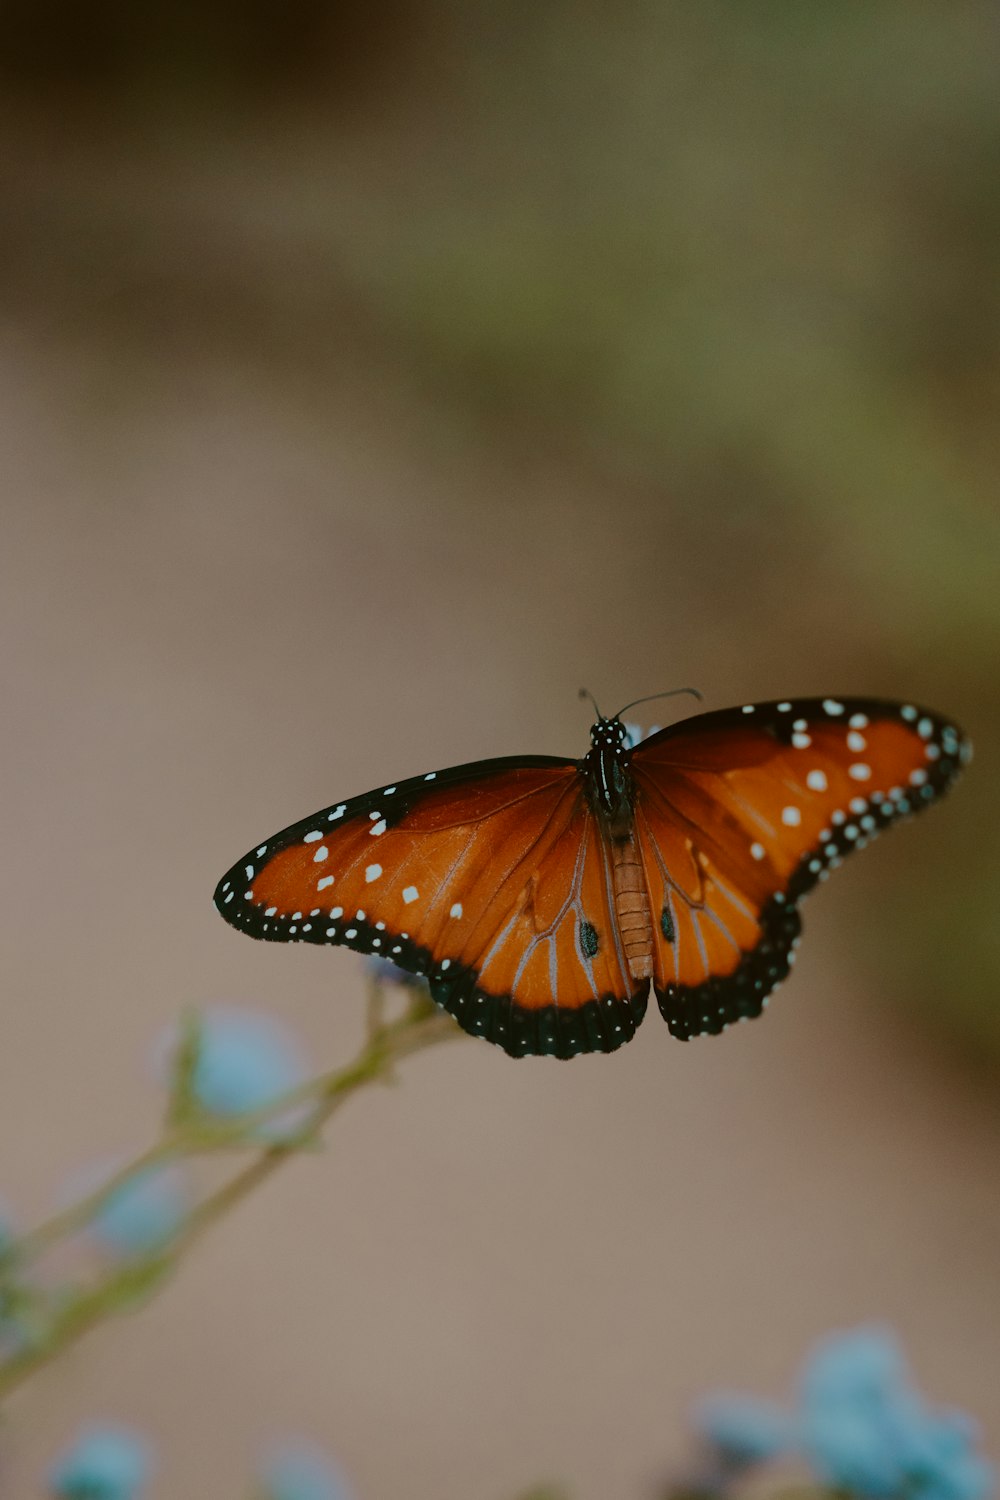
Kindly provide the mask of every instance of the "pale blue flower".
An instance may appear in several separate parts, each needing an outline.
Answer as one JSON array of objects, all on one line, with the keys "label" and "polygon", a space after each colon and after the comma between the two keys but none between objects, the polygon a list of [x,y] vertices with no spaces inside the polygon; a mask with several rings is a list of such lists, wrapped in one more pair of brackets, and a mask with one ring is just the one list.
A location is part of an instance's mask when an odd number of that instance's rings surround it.
[{"label": "pale blue flower", "polygon": [[319,1448],[304,1442],[290,1442],[274,1448],[261,1466],[261,1500],[354,1500],[354,1493],[340,1470]]},{"label": "pale blue flower", "polygon": [[425,977],[402,968],[390,959],[374,956],[365,958],[365,970],[376,982],[392,984],[428,993],[428,983]]},{"label": "pale blue flower", "polygon": [[644,730],[641,725],[627,721],[622,721],[625,732],[624,746],[629,749],[634,748],[644,740],[660,732],[661,726],[653,725]]},{"label": "pale blue flower", "polygon": [[104,1200],[91,1219],[90,1228],[93,1235],[109,1249],[126,1256],[143,1256],[163,1249],[182,1227],[191,1202],[191,1193],[188,1176],[179,1165],[165,1165],[147,1169],[131,1177]]},{"label": "pale blue flower", "polygon": [[48,1492],[59,1500],[137,1500],[144,1490],[151,1466],[151,1454],[146,1440],[132,1430],[121,1426],[92,1424],[82,1428],[74,1443],[54,1464],[48,1475]]},{"label": "pale blue flower", "polygon": [[787,1453],[794,1447],[796,1435],[793,1421],[788,1412],[777,1403],[738,1393],[716,1392],[699,1402],[693,1413],[694,1426],[717,1456],[728,1466],[747,1466],[763,1462]]},{"label": "pale blue flower", "polygon": [[993,1468],[975,1451],[976,1429],[970,1419],[959,1413],[931,1408],[914,1386],[897,1338],[886,1327],[868,1326],[824,1338],[807,1361],[801,1379],[798,1417],[801,1449],[822,1482],[870,1500],[989,1500],[996,1486]]},{"label": "pale blue flower", "polygon": [[305,1056],[297,1037],[279,1021],[266,1014],[235,1008],[214,1007],[202,1016],[199,1049],[192,1077],[193,1092],[203,1107],[214,1114],[229,1115],[257,1110],[303,1082],[307,1075]]},{"label": "pale blue flower", "polygon": [[[225,1117],[258,1111],[306,1081],[309,1073],[305,1051],[296,1035],[273,1016],[236,1006],[219,1005],[208,1008],[199,1018],[198,1047],[190,1082],[191,1091],[198,1104],[210,1114]],[[302,1124],[309,1107],[296,1109],[279,1121],[258,1129],[260,1139],[273,1139],[287,1134]]]},{"label": "pale blue flower", "polygon": [[802,1455],[822,1485],[867,1500],[990,1500],[996,1489],[995,1471],[977,1450],[977,1429],[971,1419],[959,1412],[932,1407],[915,1387],[898,1340],[889,1328],[873,1325],[827,1336],[818,1343],[804,1364],[795,1408],[790,1412],[753,1398],[720,1393],[700,1403],[694,1419],[723,1472],[783,1456]]}]

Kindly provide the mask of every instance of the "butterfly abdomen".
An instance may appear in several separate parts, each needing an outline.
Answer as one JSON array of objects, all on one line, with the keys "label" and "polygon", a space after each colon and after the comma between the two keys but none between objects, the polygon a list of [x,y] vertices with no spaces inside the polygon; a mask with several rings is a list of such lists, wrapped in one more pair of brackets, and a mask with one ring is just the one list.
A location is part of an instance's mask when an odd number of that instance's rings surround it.
[{"label": "butterfly abdomen", "polygon": [[651,978],[653,971],[654,941],[651,920],[651,914],[644,875],[634,840],[630,837],[612,842],[613,876],[616,916],[631,979],[638,980]]}]

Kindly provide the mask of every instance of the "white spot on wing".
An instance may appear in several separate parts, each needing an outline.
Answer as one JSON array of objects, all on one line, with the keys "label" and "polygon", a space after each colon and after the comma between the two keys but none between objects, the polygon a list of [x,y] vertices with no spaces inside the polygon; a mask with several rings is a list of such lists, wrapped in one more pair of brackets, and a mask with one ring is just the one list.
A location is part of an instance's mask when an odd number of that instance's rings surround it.
[{"label": "white spot on wing", "polygon": [[316,829],[305,834],[303,842],[308,843],[319,841],[322,837],[322,833]]},{"label": "white spot on wing", "polygon": [[461,903],[456,903],[451,907],[449,915],[453,918],[460,918],[463,913],[463,908]]},{"label": "white spot on wing", "polygon": [[867,743],[863,735],[856,731],[852,730],[847,734],[847,743],[848,747],[852,752],[857,753],[863,751],[867,748]]},{"label": "white spot on wing", "polygon": [[322,890],[328,887],[334,883],[334,877],[328,875],[324,877],[317,882],[317,889]]},{"label": "white spot on wing", "polygon": [[383,818],[374,824],[370,830],[370,836],[380,836],[385,833],[387,826],[386,820]]},{"label": "white spot on wing", "polygon": [[823,791],[827,790],[828,784],[826,775],[822,770],[816,769],[810,771],[806,778],[807,785],[813,790],[818,791]]},{"label": "white spot on wing", "polygon": [[313,858],[314,862],[323,862],[328,858],[329,852],[328,848],[325,846],[320,846],[315,852]]},{"label": "white spot on wing", "polygon": [[792,806],[785,806],[782,811],[782,823],[789,827],[798,826],[801,822],[801,813],[798,807]]},{"label": "white spot on wing", "polygon": [[346,804],[341,804],[328,814],[328,821],[332,821],[341,818],[346,810]]},{"label": "white spot on wing", "polygon": [[367,883],[371,883],[380,877],[382,873],[382,866],[378,864],[372,864],[366,867],[365,878]]},{"label": "white spot on wing", "polygon": [[750,851],[752,856],[755,860],[762,860],[765,856],[765,849],[760,843],[756,842],[751,845]]},{"label": "white spot on wing", "polygon": [[866,780],[871,778],[871,768],[865,763],[859,762],[851,765],[848,769],[848,773],[853,779],[860,780]]},{"label": "white spot on wing", "polygon": [[415,886],[411,885],[403,889],[402,896],[405,903],[409,904],[418,898],[419,892]]},{"label": "white spot on wing", "polygon": [[844,705],[838,701],[829,698],[823,700],[823,707],[825,712],[831,716],[838,716],[844,712]]}]

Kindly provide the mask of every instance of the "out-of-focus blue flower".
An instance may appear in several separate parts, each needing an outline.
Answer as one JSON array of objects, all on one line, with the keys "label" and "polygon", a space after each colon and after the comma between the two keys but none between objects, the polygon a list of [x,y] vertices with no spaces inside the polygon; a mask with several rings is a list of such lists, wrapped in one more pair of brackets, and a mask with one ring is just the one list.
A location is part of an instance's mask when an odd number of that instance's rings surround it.
[{"label": "out-of-focus blue flower", "polygon": [[801,1399],[806,1406],[845,1401],[870,1405],[884,1400],[891,1394],[909,1385],[909,1372],[899,1341],[890,1328],[880,1325],[867,1325],[846,1332],[827,1335],[818,1342],[807,1359],[800,1378]]},{"label": "out-of-focus blue flower", "polygon": [[192,1088],[202,1106],[214,1114],[229,1115],[256,1110],[303,1082],[308,1074],[304,1052],[296,1036],[276,1019],[268,1015],[238,1008],[214,1007],[202,1016],[199,1050],[192,1077]]},{"label": "out-of-focus blue flower", "polygon": [[923,1500],[987,1500],[994,1490],[993,1468],[975,1452],[975,1425],[960,1413],[933,1410],[915,1388],[898,1342],[889,1329],[872,1326],[826,1337],[808,1359],[801,1378],[798,1418],[801,1448],[819,1478],[828,1485],[873,1500],[919,1496]]},{"label": "out-of-focus blue flower", "polygon": [[145,1486],[151,1466],[150,1446],[140,1435],[125,1427],[93,1424],[83,1428],[70,1448],[56,1461],[48,1475],[48,1491],[59,1500],[137,1500]]},{"label": "out-of-focus blue flower", "polygon": [[990,1500],[996,1489],[995,1469],[978,1453],[976,1424],[962,1413],[931,1407],[914,1385],[898,1340],[888,1328],[875,1325],[827,1336],[817,1345],[803,1367],[795,1411],[788,1413],[770,1403],[721,1393],[701,1403],[694,1415],[695,1424],[719,1462],[730,1469],[785,1455],[802,1454],[824,1486],[868,1500]]},{"label": "out-of-focus blue flower", "polygon": [[623,721],[623,727],[625,731],[625,748],[634,748],[643,740],[652,736],[660,731],[661,726],[653,725],[644,730],[641,725],[627,721]]},{"label": "out-of-focus blue flower", "polygon": [[377,982],[393,984],[427,993],[429,984],[424,976],[413,973],[402,968],[390,959],[373,956],[365,958],[365,971]]},{"label": "out-of-focus blue flower", "polygon": [[353,1492],[342,1473],[320,1449],[304,1442],[293,1442],[274,1448],[261,1466],[260,1477],[262,1500],[353,1500]]},{"label": "out-of-focus blue flower", "polygon": [[[227,1117],[260,1110],[307,1079],[308,1067],[304,1049],[293,1032],[272,1016],[233,1005],[217,1005],[208,1008],[199,1016],[197,1052],[190,1078],[191,1093],[199,1105],[210,1114]],[[260,1127],[256,1133],[259,1139],[278,1140],[299,1129],[309,1111],[307,1106],[293,1110],[276,1122]]]},{"label": "out-of-focus blue flower", "polygon": [[106,1199],[93,1216],[90,1226],[92,1234],[104,1245],[119,1254],[130,1256],[151,1254],[165,1247],[182,1226],[191,1202],[191,1194],[188,1176],[177,1164],[148,1168],[125,1182]]},{"label": "out-of-focus blue flower", "polygon": [[740,1467],[761,1463],[786,1453],[795,1446],[796,1435],[794,1422],[788,1412],[777,1403],[737,1393],[717,1392],[699,1402],[692,1413],[695,1427],[715,1454],[728,1467]]}]

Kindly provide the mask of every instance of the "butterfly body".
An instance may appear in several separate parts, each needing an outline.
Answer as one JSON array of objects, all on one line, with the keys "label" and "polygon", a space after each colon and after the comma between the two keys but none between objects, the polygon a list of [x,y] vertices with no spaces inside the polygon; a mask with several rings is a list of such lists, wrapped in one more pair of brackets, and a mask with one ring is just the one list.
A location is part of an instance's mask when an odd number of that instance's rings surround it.
[{"label": "butterfly body", "polygon": [[433,997],[467,1030],[496,1042],[513,1056],[612,1051],[630,1039],[644,1015],[651,982],[670,1032],[682,1040],[758,1014],[795,959],[801,896],[887,825],[930,804],[951,785],[969,748],[957,727],[927,709],[873,700],[810,699],[762,704],[694,716],[631,748],[619,718],[597,720],[583,761],[537,756],[482,761],[409,779],[322,810],[254,848],[218,885],[215,905],[233,926],[262,940],[341,944],[386,958],[428,979]]},{"label": "butterfly body", "polygon": [[[591,732],[592,745],[581,767],[587,801],[602,828],[611,854],[614,907],[629,974],[634,981],[648,980],[652,976],[653,944],[652,918],[639,852],[634,835],[633,804],[634,789],[629,769],[629,753],[626,747],[626,732],[620,720],[599,717]],[[597,928],[585,920],[586,945],[597,951]]]}]

